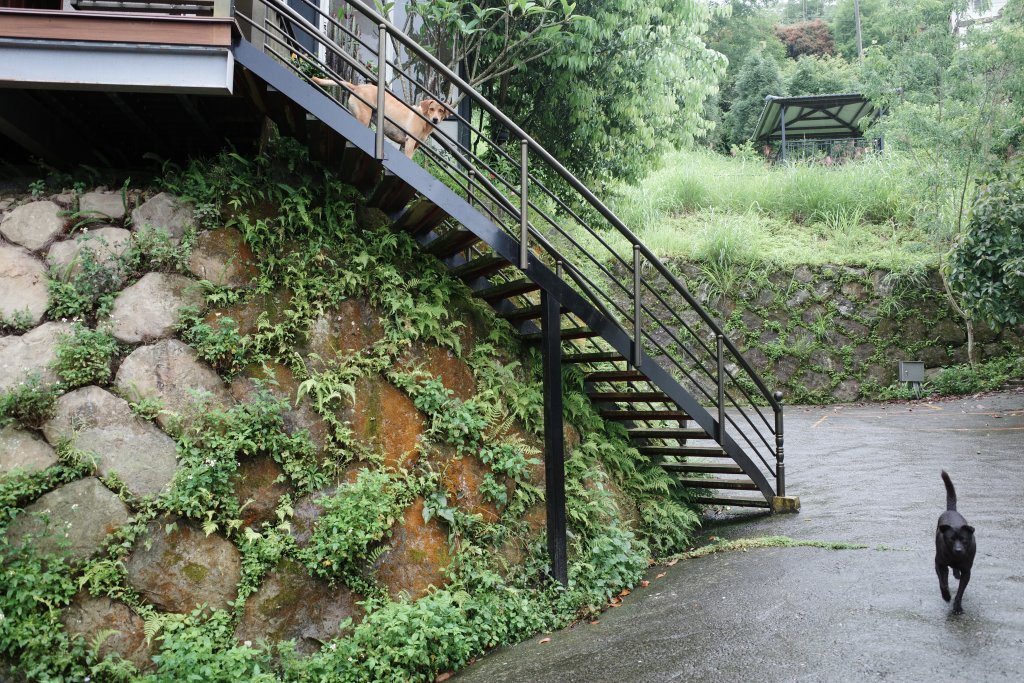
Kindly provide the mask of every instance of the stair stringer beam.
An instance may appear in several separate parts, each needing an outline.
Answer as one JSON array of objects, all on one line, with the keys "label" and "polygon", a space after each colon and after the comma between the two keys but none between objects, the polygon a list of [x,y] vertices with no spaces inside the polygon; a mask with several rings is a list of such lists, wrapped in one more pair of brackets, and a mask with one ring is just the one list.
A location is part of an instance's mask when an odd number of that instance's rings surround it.
[{"label": "stair stringer beam", "polygon": [[[239,39],[233,48],[236,61],[304,109],[370,157],[375,155],[375,133],[357,120],[344,108],[243,39]],[[513,264],[519,260],[519,243],[447,186],[395,148],[385,144],[382,165],[385,170],[399,177],[488,245],[493,251]],[[604,317],[597,308],[561,279],[531,252],[524,274],[552,296],[568,311],[574,314],[625,358],[631,357],[633,349],[632,339],[617,323]],[[663,368],[644,352],[637,368],[676,403],[709,435],[719,434],[717,420]],[[775,495],[774,486],[727,431],[719,445],[756,485],[760,493],[770,502]]]}]

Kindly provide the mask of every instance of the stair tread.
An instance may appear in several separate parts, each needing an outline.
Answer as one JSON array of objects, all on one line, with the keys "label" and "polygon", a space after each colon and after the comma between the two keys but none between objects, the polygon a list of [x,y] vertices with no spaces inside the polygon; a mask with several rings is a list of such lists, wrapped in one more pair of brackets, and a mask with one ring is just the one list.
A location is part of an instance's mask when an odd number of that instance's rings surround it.
[{"label": "stair tread", "polygon": [[660,465],[665,470],[671,472],[696,473],[709,474],[731,474],[742,475],[743,471],[740,466],[733,464],[717,464],[682,462],[665,462]]},{"label": "stair tread", "polygon": [[718,505],[742,507],[752,507],[770,509],[770,504],[762,498],[741,498],[710,496],[697,496],[690,499],[693,503],[705,505]]},{"label": "stair tread", "polygon": [[587,392],[588,397],[593,401],[633,403],[639,402],[674,403],[668,395],[661,392],[620,392],[610,391],[606,392],[596,391]]},{"label": "stair tread", "polygon": [[449,232],[443,236],[432,241],[423,248],[426,252],[442,259],[466,249],[479,241],[479,237],[470,231],[462,229],[457,229]]},{"label": "stair tread", "polygon": [[435,228],[443,222],[447,216],[446,212],[428,199],[422,199],[407,208],[395,222],[395,227],[400,230],[411,232],[414,236],[427,233]]},{"label": "stair tread", "polygon": [[732,480],[704,478],[699,479],[683,478],[676,480],[685,487],[724,490],[758,490],[756,485],[753,481],[747,480]]},{"label": "stair tread", "polygon": [[625,360],[620,353],[614,352],[593,352],[565,355],[562,359],[562,363],[579,363],[602,362],[612,362]]},{"label": "stair tread", "polygon": [[473,296],[489,302],[499,300],[533,292],[540,289],[538,284],[530,280],[522,279],[508,282],[476,291]]},{"label": "stair tread", "polygon": [[454,268],[450,270],[451,275],[464,279],[471,279],[475,277],[485,277],[512,264],[498,254],[487,254]]},{"label": "stair tread", "polygon": [[654,455],[693,458],[697,457],[714,458],[731,458],[724,450],[717,448],[687,447],[647,446],[641,446],[636,449],[641,455]]},{"label": "stair tread", "polygon": [[[561,340],[569,340],[589,338],[599,336],[597,332],[585,327],[574,327],[572,328],[562,328],[560,336]],[[543,336],[541,332],[526,333],[522,335],[522,339],[526,342],[536,342],[541,340]]]},{"label": "stair tread", "polygon": [[679,410],[614,410],[610,409],[600,411],[601,416],[606,419],[625,419],[648,420],[683,420],[690,419],[689,415],[683,411]]},{"label": "stair tread", "polygon": [[584,378],[585,382],[621,382],[644,381],[649,381],[646,375],[636,370],[620,370],[616,371],[599,371],[586,374]]},{"label": "stair tread", "polygon": [[524,320],[537,319],[541,317],[544,309],[542,305],[538,304],[537,305],[523,306],[496,313],[498,317],[504,319],[511,321],[515,320],[519,321]]},{"label": "stair tread", "polygon": [[651,438],[672,439],[706,439],[711,438],[703,429],[696,427],[689,428],[682,427],[678,428],[633,428],[628,430],[629,437],[634,439],[641,438],[647,439]]},{"label": "stair tread", "polygon": [[390,215],[402,209],[414,197],[416,192],[414,188],[399,177],[386,171],[367,199],[367,205],[380,209]]}]

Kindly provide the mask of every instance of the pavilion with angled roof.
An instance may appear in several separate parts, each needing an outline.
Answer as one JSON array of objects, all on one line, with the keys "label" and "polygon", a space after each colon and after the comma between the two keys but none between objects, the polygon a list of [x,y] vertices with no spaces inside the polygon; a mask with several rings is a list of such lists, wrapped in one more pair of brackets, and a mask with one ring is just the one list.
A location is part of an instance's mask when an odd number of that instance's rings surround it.
[{"label": "pavilion with angled roof", "polygon": [[770,95],[765,98],[765,105],[750,141],[764,146],[772,157],[782,162],[817,158],[829,163],[858,158],[871,149],[881,152],[883,145],[882,137],[869,141],[863,136],[863,127],[879,115],[875,106],[861,93],[846,93],[804,96],[782,97]]}]

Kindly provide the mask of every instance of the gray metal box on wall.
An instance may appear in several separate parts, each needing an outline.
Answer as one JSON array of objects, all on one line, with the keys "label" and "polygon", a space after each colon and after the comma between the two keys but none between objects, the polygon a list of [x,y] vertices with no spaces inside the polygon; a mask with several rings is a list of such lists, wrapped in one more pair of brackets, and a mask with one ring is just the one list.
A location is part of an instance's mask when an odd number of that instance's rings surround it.
[{"label": "gray metal box on wall", "polygon": [[924,368],[924,363],[920,361],[899,361],[899,382],[920,383],[924,382],[925,377]]}]

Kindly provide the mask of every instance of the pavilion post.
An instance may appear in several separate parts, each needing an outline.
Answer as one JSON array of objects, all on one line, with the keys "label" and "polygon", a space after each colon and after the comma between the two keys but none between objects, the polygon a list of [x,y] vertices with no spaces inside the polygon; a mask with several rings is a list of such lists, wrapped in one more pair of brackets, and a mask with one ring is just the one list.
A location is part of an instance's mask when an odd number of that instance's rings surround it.
[{"label": "pavilion post", "polygon": [[781,108],[780,122],[781,126],[781,144],[780,157],[783,164],[786,162],[786,106],[783,104]]}]

